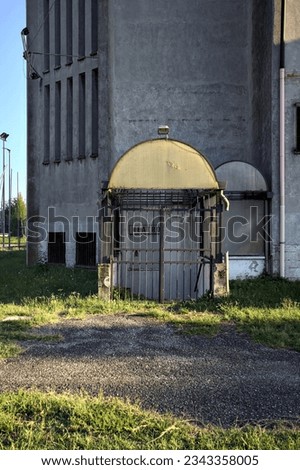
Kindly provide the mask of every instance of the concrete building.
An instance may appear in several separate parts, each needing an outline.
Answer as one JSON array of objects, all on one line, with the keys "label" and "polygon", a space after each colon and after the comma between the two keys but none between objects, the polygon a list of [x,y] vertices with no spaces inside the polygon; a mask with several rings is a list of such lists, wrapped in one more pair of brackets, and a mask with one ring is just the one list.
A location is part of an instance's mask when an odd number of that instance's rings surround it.
[{"label": "concrete building", "polygon": [[299,0],[164,0],[27,0],[27,29],[23,32],[28,70],[28,265],[40,262],[57,262],[72,266],[93,266],[102,261],[99,232],[98,207],[102,189],[121,157],[138,144],[157,138],[157,129],[162,124],[170,127],[169,138],[175,142],[182,142],[203,154],[214,170],[218,181],[227,181],[226,194],[231,203],[231,210],[223,216],[224,236],[223,251],[230,251],[231,278],[258,275],[265,271],[295,279],[300,278],[300,246],[298,188],[300,165],[300,6]]}]

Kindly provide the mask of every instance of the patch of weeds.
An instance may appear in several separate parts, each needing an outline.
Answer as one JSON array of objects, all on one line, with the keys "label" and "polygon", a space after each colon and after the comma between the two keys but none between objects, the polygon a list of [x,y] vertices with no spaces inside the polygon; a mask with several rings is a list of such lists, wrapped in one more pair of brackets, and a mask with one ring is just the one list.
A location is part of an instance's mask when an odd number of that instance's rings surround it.
[{"label": "patch of weeds", "polygon": [[187,310],[183,310],[176,313],[166,312],[156,312],[154,315],[155,317],[171,324],[178,328],[181,333],[190,334],[198,334],[208,336],[213,336],[219,333],[221,324],[223,320],[222,316],[215,314],[211,314],[207,312],[190,312]]},{"label": "patch of weeds", "polygon": [[9,358],[17,356],[21,353],[23,349],[18,345],[0,338],[0,358],[5,359],[5,358]]},{"label": "patch of weeds", "polygon": [[24,341],[35,341],[49,343],[55,343],[60,342],[64,340],[63,336],[59,334],[51,335],[40,335],[29,333],[25,333],[22,339]]},{"label": "patch of weeds", "polygon": [[22,352],[22,348],[15,342],[22,341],[33,341],[56,342],[61,341],[62,337],[61,335],[45,335],[35,334],[30,332],[31,327],[33,326],[30,320],[9,320],[0,322],[0,358],[6,358],[16,356]]}]

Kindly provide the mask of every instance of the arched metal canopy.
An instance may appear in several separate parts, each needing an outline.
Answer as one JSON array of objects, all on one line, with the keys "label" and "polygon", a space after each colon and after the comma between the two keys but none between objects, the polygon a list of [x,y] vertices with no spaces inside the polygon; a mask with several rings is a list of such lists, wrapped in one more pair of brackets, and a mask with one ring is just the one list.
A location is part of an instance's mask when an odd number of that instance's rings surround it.
[{"label": "arched metal canopy", "polygon": [[226,191],[267,191],[267,185],[265,180],[263,176],[258,169],[257,169],[252,165],[246,162],[238,161],[231,161],[225,163],[221,165],[215,170],[219,180],[227,181]]},{"label": "arched metal canopy", "polygon": [[192,147],[179,141],[168,139],[155,139],[138,144],[127,151],[116,164],[111,174],[108,186],[109,189],[164,189],[168,190],[173,189],[219,189],[218,182],[213,168],[204,156]]}]

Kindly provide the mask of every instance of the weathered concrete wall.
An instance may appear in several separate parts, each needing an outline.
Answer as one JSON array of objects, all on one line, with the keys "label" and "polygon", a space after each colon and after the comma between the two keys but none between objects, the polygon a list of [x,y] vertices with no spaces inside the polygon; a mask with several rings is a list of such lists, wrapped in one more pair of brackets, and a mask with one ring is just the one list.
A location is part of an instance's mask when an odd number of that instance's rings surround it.
[{"label": "weathered concrete wall", "polygon": [[[169,124],[171,131],[170,136],[188,143],[203,151],[214,166],[229,160],[251,161],[251,72],[251,3],[238,0],[191,0],[187,3],[180,0],[153,1],[139,0],[104,0],[99,3],[99,28],[98,57],[78,60],[78,2],[73,2],[73,61],[67,67],[63,55],[59,67],[55,67],[55,55],[50,55],[49,72],[44,70],[44,56],[34,56],[34,65],[42,79],[28,81],[29,114],[28,165],[28,192],[29,216],[44,216],[46,230],[56,231],[67,225],[70,232],[74,232],[73,219],[78,220],[79,231],[86,231],[87,217],[96,217],[98,192],[103,180],[107,180],[111,169],[123,153],[136,143],[155,137],[159,124]],[[30,50],[43,50],[43,28],[37,33],[39,26],[44,23],[43,1],[27,1],[29,37]],[[94,67],[98,67],[99,79],[99,139],[98,158],[90,159],[92,138],[91,121],[91,74]],[[84,159],[79,159],[78,137],[80,128],[76,113],[79,107],[78,96],[79,76],[83,72],[86,76],[86,150]],[[73,77],[73,161],[64,161],[70,156],[66,154],[67,77]],[[50,161],[48,165],[43,164],[44,127],[43,123],[44,87],[50,85]],[[55,163],[55,84],[61,81],[62,125],[60,163]],[[47,243],[43,232],[42,243],[30,247],[28,260],[47,259]],[[55,8],[50,11],[50,53],[55,52]],[[75,249],[67,234],[66,263],[71,266],[75,261]],[[61,31],[62,55],[66,46],[64,13],[66,6],[62,1]],[[90,0],[86,0],[86,51],[90,47],[89,22]],[[48,214],[50,207],[55,207],[55,217],[64,216],[64,222],[49,223]]]},{"label": "weathered concrete wall", "polygon": [[[33,104],[39,104],[36,99],[36,97],[39,93],[39,83],[36,81],[27,81],[27,104],[32,103],[33,105],[27,107],[27,212],[29,220],[33,217],[40,214],[40,203],[39,190],[40,186],[39,181],[39,173],[40,165],[36,158],[38,151],[36,138],[39,119],[39,108]],[[35,32],[38,28],[40,17],[40,4],[42,3],[37,0],[27,1],[27,25],[29,25]],[[31,242],[30,231],[29,233],[28,240],[27,261],[28,265],[35,264],[38,258],[39,245]],[[37,12],[38,14],[32,16],[29,6],[31,6],[32,10]],[[29,223],[29,229],[33,228]]]},{"label": "weathered concrete wall", "polygon": [[[186,142],[203,152],[214,167],[231,160],[242,160],[253,164],[265,177],[274,196],[272,202],[272,250],[274,272],[278,272],[279,222],[279,123],[278,119],[279,49],[281,0],[252,1],[230,0],[150,0],[99,0],[99,23],[98,56],[90,58],[91,39],[89,29],[91,0],[86,0],[86,58],[78,61],[78,21],[73,21],[73,61],[67,67],[63,55],[60,67],[55,67],[55,57],[50,55],[49,73],[44,70],[44,56],[33,56],[34,66],[42,78],[28,81],[28,217],[40,216],[45,218],[45,227],[50,230],[60,230],[63,224],[57,219],[48,225],[49,207],[55,207],[55,217],[62,216],[70,234],[76,231],[86,231],[89,222],[92,231],[97,230],[97,198],[103,180],[107,180],[114,165],[124,152],[137,143],[156,137],[159,124],[170,125],[170,137]],[[294,154],[295,122],[294,103],[300,101],[300,5],[298,0],[288,0],[287,5],[286,67],[286,148],[287,274],[291,277],[300,277],[300,245],[297,191],[300,169],[300,157]],[[28,38],[30,51],[43,51],[43,28],[39,28],[44,21],[43,0],[27,0],[27,25],[30,31]],[[79,77],[82,72],[86,77],[86,137],[85,158],[79,159],[78,136],[81,129],[77,118]],[[91,74],[98,67],[98,97],[99,101],[98,156],[91,159],[93,137],[91,121]],[[69,77],[73,77],[73,161],[67,161],[66,142],[67,99],[66,82]],[[60,163],[55,163],[55,82],[61,82],[62,122]],[[43,144],[44,140],[44,87],[50,85],[50,163],[44,166]],[[28,264],[47,258],[47,236],[43,231],[41,243],[35,244],[29,236]],[[75,261],[75,243],[70,235],[66,247],[66,262],[70,267]],[[50,50],[55,50],[54,32],[54,8],[50,15]],[[66,45],[64,33],[65,21],[61,19],[62,55]],[[78,12],[78,2],[73,1],[74,19]],[[67,3],[61,1],[63,12]]]},{"label": "weathered concrete wall", "polygon": [[279,209],[280,204],[279,161],[279,88],[280,46],[281,20],[281,0],[272,0],[272,19],[273,23],[271,44],[272,44],[271,58],[272,60],[271,71],[272,83],[271,85],[272,101],[271,145],[271,155],[270,166],[272,170],[272,185],[270,189],[273,193],[271,208],[272,222],[271,220],[272,230],[271,235],[272,239],[271,250],[271,258],[272,272],[275,274],[279,274]]},{"label": "weathered concrete wall", "polygon": [[300,234],[299,230],[300,224],[299,197],[300,161],[300,156],[294,153],[295,145],[296,112],[295,107],[295,103],[300,103],[300,3],[296,0],[288,0],[286,10],[286,104],[286,275],[290,278],[300,278]]},{"label": "weathered concrete wall", "polygon": [[272,1],[253,0],[252,23],[252,112],[251,120],[252,128],[252,164],[262,173],[266,180],[269,190],[272,186],[271,181],[272,174],[271,155],[271,133],[272,111],[272,34],[273,30],[272,11]]},{"label": "weathered concrete wall", "polygon": [[[285,169],[285,203],[286,215],[285,224],[286,236],[285,253],[286,257],[285,274],[288,278],[295,279],[300,277],[300,237],[298,228],[300,223],[299,210],[298,191],[300,172],[300,161],[294,153],[295,141],[295,102],[300,102],[300,3],[296,0],[288,0],[286,5],[285,50]],[[271,164],[272,168],[272,189],[273,193],[272,206],[272,243],[273,273],[278,275],[280,271],[279,262],[279,250],[280,200],[280,178],[279,163],[280,159],[279,142],[279,72],[280,64],[279,60],[280,52],[281,0],[273,0],[273,36],[272,59],[272,140],[271,144],[272,154]]]},{"label": "weathered concrete wall", "polygon": [[227,160],[251,160],[251,106],[249,82],[251,78],[251,3],[238,0],[190,0],[186,2],[179,0],[154,1],[128,0],[112,0],[109,4],[110,36],[112,155],[111,166],[129,148],[138,142],[155,137],[159,124],[169,124],[171,137],[188,143],[202,151],[215,166]]},{"label": "weathered concrete wall", "polygon": [[[38,261],[47,261],[47,231],[66,231],[66,263],[69,267],[75,264],[75,231],[98,231],[97,212],[97,202],[102,181],[108,179],[108,162],[110,158],[110,137],[109,133],[107,60],[108,56],[107,9],[107,1],[99,1],[99,24],[98,55],[91,57],[91,34],[90,30],[91,16],[91,3],[87,0],[85,21],[86,57],[79,61],[78,36],[78,2],[72,2],[73,12],[72,34],[73,38],[73,58],[69,61],[66,56],[66,2],[61,2],[61,51],[60,66],[55,65],[55,9],[51,8],[49,17],[50,43],[49,70],[45,70],[45,56],[32,54],[32,61],[41,78],[37,80],[28,80],[28,215],[29,221],[28,228],[40,233],[38,238],[36,233],[30,232],[28,251],[28,263],[32,264]],[[29,0],[27,4],[27,23],[30,33],[28,37],[30,52],[43,51],[44,32],[40,25],[45,25],[45,15],[43,9],[43,1]],[[92,74],[94,69],[98,69],[98,99],[99,103],[98,142],[98,155],[92,158]],[[80,156],[79,143],[80,122],[78,118],[79,104],[79,74],[85,74],[86,91],[85,96],[85,147],[84,154]],[[44,164],[44,91],[46,86],[50,86],[50,141],[49,164]],[[67,118],[68,113],[67,80],[71,76],[73,80],[73,148],[70,156],[67,152]],[[61,152],[56,156],[55,89],[57,81],[61,84]],[[37,223],[37,216],[42,221],[38,230],[32,226]],[[49,210],[53,217],[48,218]],[[60,161],[55,163],[57,156]]]}]

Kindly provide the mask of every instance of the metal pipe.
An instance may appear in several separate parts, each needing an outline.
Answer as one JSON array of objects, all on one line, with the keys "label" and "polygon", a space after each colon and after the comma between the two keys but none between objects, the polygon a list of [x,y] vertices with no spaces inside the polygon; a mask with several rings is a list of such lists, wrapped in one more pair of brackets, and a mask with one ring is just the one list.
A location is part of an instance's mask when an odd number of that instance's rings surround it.
[{"label": "metal pipe", "polygon": [[159,247],[159,301],[160,303],[164,303],[165,291],[165,280],[164,259],[164,231],[165,217],[165,213],[163,209],[161,209],[160,214],[160,226]]},{"label": "metal pipe", "polygon": [[[265,272],[268,273],[269,273],[270,269],[269,268],[269,258],[270,254],[269,251],[270,231],[270,225],[269,220],[268,220],[266,228],[267,232],[267,235],[265,232],[264,241],[264,245],[265,265]],[[267,217],[270,212],[269,209],[269,202],[270,201],[266,200],[264,202],[264,216]]]},{"label": "metal pipe", "polygon": [[280,167],[279,171],[280,183],[280,226],[279,237],[280,259],[279,261],[280,265],[280,276],[285,278],[285,245],[286,241],[285,232],[285,219],[286,215],[285,206],[285,28],[286,8],[286,4],[285,0],[282,0],[281,7],[281,29],[280,52],[280,68],[279,72],[280,90],[280,99],[279,124],[280,130],[279,135],[280,145]]},{"label": "metal pipe", "polygon": [[223,190],[221,190],[220,193],[221,197],[225,204],[225,210],[228,211],[229,211],[230,207],[230,202],[226,196],[225,195]]}]

